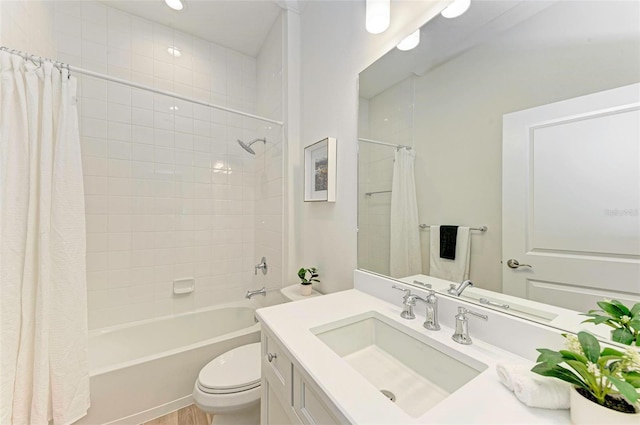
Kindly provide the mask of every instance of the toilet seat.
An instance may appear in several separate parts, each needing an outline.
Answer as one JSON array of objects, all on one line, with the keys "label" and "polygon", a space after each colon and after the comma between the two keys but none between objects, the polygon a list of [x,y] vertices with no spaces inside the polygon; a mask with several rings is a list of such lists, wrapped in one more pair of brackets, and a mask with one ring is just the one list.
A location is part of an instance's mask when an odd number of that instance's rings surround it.
[{"label": "toilet seat", "polygon": [[198,376],[197,385],[198,389],[204,393],[211,394],[232,394],[250,390],[260,386],[261,370],[260,361],[260,343],[253,343],[238,347],[222,354],[211,361],[201,370]]}]

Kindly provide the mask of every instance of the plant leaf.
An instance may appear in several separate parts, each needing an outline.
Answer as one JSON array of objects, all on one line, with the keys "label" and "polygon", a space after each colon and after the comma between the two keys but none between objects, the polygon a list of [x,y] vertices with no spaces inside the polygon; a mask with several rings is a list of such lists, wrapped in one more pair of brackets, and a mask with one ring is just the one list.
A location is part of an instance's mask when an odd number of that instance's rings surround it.
[{"label": "plant leaf", "polygon": [[564,350],[560,350],[560,353],[563,357],[563,359],[574,360],[580,361],[581,362],[585,364],[588,362],[588,359],[584,356],[578,353],[576,353],[569,351]]},{"label": "plant leaf", "polygon": [[619,379],[615,378],[611,376],[607,376],[607,378],[627,400],[629,403],[634,404],[638,399],[638,394],[635,388],[630,384]]},{"label": "plant leaf", "polygon": [[623,304],[619,301],[614,299],[614,300],[611,301],[611,304],[616,306],[623,314],[624,315],[631,316],[630,310]]},{"label": "plant leaf", "polygon": [[555,365],[564,361],[563,355],[560,353],[552,350],[546,349],[536,349],[540,354],[536,361],[551,366]]},{"label": "plant leaf", "polygon": [[601,355],[602,356],[618,356],[622,357],[623,355],[623,353],[622,352],[609,347],[606,347],[602,350]]},{"label": "plant leaf", "polygon": [[637,317],[633,319],[627,324],[631,327],[637,330],[640,330],[640,317]]},{"label": "plant leaf", "polygon": [[612,317],[619,318],[623,315],[622,311],[615,305],[612,304],[608,302],[602,301],[601,301],[596,304],[603,310],[603,311],[611,315]]},{"label": "plant leaf", "polygon": [[587,385],[591,388],[597,388],[598,385],[594,376],[591,372],[589,372],[585,364],[574,360],[567,360],[566,363],[576,371],[582,378]]},{"label": "plant leaf", "polygon": [[581,387],[585,389],[590,390],[589,386],[584,382],[580,378],[570,371],[562,367],[557,365],[553,366],[549,366],[543,363],[535,365],[531,370],[532,372],[537,373],[543,376],[552,377],[568,382],[573,385]]},{"label": "plant leaf", "polygon": [[586,357],[593,363],[596,363],[600,355],[600,346],[596,338],[592,335],[584,331],[578,332],[578,339],[582,347]]},{"label": "plant leaf", "polygon": [[631,309],[630,312],[632,316],[635,316],[639,314],[640,312],[640,303],[636,303]]},{"label": "plant leaf", "polygon": [[612,337],[613,341],[622,343],[628,345],[629,345],[634,341],[634,337],[633,335],[628,329],[624,328],[620,328],[615,330],[612,332]]},{"label": "plant leaf", "polygon": [[640,388],[640,380],[639,378],[635,378],[625,377],[625,382],[629,383],[631,385],[636,388]]}]

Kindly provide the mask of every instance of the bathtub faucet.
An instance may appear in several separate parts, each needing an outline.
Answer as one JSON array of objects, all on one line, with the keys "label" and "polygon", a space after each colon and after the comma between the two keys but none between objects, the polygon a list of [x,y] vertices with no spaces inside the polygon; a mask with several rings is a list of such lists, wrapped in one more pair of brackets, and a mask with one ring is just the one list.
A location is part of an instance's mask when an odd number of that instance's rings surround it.
[{"label": "bathtub faucet", "polygon": [[245,297],[245,298],[250,299],[255,295],[261,295],[266,296],[266,288],[264,287],[260,288],[262,289],[256,290],[252,290],[254,291],[249,290],[246,292]]}]

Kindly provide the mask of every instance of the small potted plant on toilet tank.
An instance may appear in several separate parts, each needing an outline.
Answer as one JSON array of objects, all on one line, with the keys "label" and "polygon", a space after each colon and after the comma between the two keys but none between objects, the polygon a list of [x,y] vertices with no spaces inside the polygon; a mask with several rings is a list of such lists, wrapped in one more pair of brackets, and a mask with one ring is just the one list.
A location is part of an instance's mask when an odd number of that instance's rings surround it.
[{"label": "small potted plant on toilet tank", "polygon": [[315,267],[310,268],[300,268],[298,272],[298,276],[301,280],[300,285],[301,283],[301,295],[306,296],[311,295],[312,291],[312,282],[321,282],[317,277],[319,276]]}]

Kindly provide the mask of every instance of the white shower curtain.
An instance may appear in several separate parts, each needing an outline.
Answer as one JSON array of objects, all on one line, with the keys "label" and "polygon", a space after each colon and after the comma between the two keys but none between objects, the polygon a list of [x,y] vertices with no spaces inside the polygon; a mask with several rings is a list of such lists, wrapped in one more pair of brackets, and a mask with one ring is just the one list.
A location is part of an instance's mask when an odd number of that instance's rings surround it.
[{"label": "white shower curtain", "polygon": [[390,242],[390,276],[399,278],[421,273],[422,268],[418,213],[414,174],[415,151],[405,148],[396,150],[394,165],[391,201]]},{"label": "white shower curtain", "polygon": [[85,415],[89,405],[89,381],[87,351],[86,247],[83,180],[76,104],[76,80],[50,63],[35,64],[16,55],[0,50],[0,283],[1,353],[0,424],[46,424],[51,419],[54,424],[68,424]]}]

